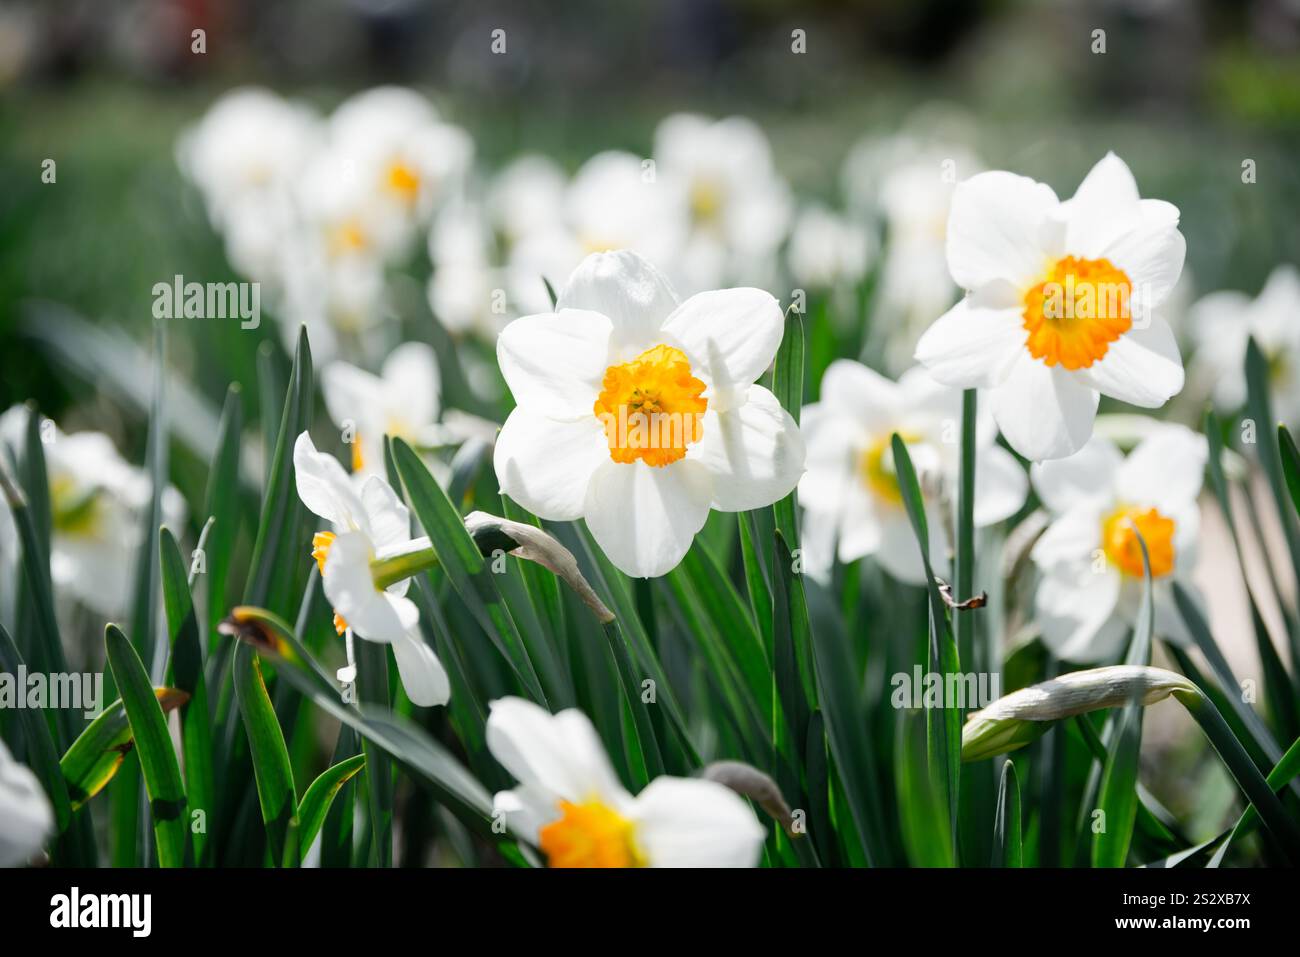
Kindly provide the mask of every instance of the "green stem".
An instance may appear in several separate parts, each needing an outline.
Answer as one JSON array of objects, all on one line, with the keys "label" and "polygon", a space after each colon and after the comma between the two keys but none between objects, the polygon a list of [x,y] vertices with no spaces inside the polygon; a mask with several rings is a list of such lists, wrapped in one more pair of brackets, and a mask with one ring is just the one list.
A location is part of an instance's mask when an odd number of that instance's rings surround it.
[{"label": "green stem", "polygon": [[[960,454],[960,477],[957,495],[957,520],[955,534],[956,560],[954,590],[957,601],[966,601],[974,595],[974,511],[976,451],[975,445],[977,394],[975,389],[966,389],[962,396],[962,420]],[[952,615],[959,657],[962,662],[974,662],[975,618],[969,610],[956,612]]]},{"label": "green stem", "polygon": [[371,562],[371,573],[377,589],[383,590],[397,583],[436,566],[438,562],[437,554],[430,544],[425,547]]}]

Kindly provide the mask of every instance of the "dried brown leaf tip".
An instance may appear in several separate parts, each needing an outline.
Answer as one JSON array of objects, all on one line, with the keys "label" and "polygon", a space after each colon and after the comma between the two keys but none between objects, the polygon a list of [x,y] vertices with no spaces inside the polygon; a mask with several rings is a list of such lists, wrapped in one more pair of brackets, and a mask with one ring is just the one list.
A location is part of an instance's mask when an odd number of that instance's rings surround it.
[{"label": "dried brown leaf tip", "polygon": [[281,642],[266,622],[251,614],[251,609],[245,606],[237,606],[232,610],[230,615],[218,624],[218,632],[245,642],[259,649],[282,655]]}]

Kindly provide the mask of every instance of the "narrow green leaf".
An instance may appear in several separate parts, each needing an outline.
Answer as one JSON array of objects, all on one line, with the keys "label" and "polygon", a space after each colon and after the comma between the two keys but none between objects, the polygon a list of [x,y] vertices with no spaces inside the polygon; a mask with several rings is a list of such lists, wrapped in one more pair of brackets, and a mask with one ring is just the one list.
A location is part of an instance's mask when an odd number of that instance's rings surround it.
[{"label": "narrow green leaf", "polygon": [[1285,424],[1278,424],[1278,437],[1281,463],[1287,489],[1298,515],[1300,515],[1300,451]]},{"label": "narrow green leaf", "polygon": [[487,563],[464,525],[463,519],[413,449],[400,438],[391,443],[393,457],[412,508],[428,535],[439,561],[456,591],[532,697],[545,706],[547,698],[525,647],[523,637],[505,605]]},{"label": "narrow green leaf", "polygon": [[234,686],[250,748],[259,801],[266,830],[272,861],[278,864],[285,859],[288,836],[297,805],[291,765],[283,733],[266,689],[257,656],[249,645],[241,643],[234,652]]},{"label": "narrow green leaf", "polygon": [[217,644],[216,625],[226,613],[227,589],[231,560],[239,524],[239,470],[242,423],[241,389],[237,383],[232,383],[228,389],[217,433],[217,453],[211,464],[204,502],[204,513],[214,524],[204,544],[205,586],[208,608],[207,636],[209,650]]},{"label": "narrow green leaf", "polygon": [[188,826],[186,795],[179,767],[159,701],[135,649],[122,631],[111,623],[106,629],[106,654],[126,712],[142,773],[152,819],[159,865],[163,867],[180,867],[185,863]]},{"label": "narrow green leaf", "polygon": [[[164,527],[159,532],[160,567],[163,595],[172,652],[167,670],[167,683],[176,687],[189,696],[180,713],[186,789],[191,812],[201,811],[205,818],[215,821],[216,817],[213,747],[199,627],[181,553],[170,531]],[[193,831],[195,863],[205,867],[212,862],[208,845],[209,833],[207,827]]]},{"label": "narrow green leaf", "polygon": [[[76,811],[102,790],[114,776],[123,762],[126,753],[134,747],[134,741],[123,703],[120,697],[106,707],[80,735],[60,760],[60,767],[71,803],[72,810]],[[188,695],[174,688],[156,687],[154,691],[164,715],[188,701]]]},{"label": "narrow green leaf", "polygon": [[304,858],[320,831],[335,797],[346,783],[366,765],[365,755],[355,755],[330,767],[315,779],[305,792],[297,810],[299,846],[299,857]]}]

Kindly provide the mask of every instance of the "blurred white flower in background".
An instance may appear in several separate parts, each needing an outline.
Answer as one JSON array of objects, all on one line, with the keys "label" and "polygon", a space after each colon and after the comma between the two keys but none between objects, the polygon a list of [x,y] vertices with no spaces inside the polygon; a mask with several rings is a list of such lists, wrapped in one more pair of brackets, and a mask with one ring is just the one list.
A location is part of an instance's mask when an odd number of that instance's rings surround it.
[{"label": "blurred white flower in background", "polygon": [[1184,374],[1178,347],[1168,323],[1153,311],[1172,290],[1182,270],[1186,242],[1178,229],[1179,210],[1166,201],[1139,198],[1136,182],[1126,164],[1112,153],[1096,163],[1071,199],[1062,203],[1047,185],[1006,172],[982,173],[960,184],[954,194],[946,241],[948,264],[954,280],[970,294],[935,322],[918,342],[916,356],[940,382],[959,388],[984,388],[999,428],[1015,451],[1034,461],[1065,457],[1080,449],[1091,435],[1101,392],[1142,408],[1158,408],[1183,388]]},{"label": "blurred white flower in background", "polygon": [[1300,272],[1292,265],[1281,265],[1273,270],[1260,293],[1253,299],[1241,292],[1225,291],[1208,294],[1193,305],[1189,317],[1196,348],[1191,372],[1210,392],[1217,407],[1228,414],[1242,409],[1247,399],[1244,365],[1248,338],[1253,337],[1268,363],[1269,389],[1277,419],[1292,426],[1300,423]]},{"label": "blurred white flower in background", "polygon": [[[49,441],[43,445],[49,485],[52,536],[50,561],[51,575],[57,594],[68,594],[94,612],[107,618],[116,618],[128,609],[138,550],[151,544],[140,536],[151,500],[151,481],[146,471],[126,463],[105,433],[89,431],[66,434],[54,427]],[[186,505],[178,490],[169,484],[161,493],[162,523],[177,530],[185,523]],[[29,411],[25,406],[13,406],[0,417],[0,433],[8,438],[22,434]]]},{"label": "blurred white flower in background", "polygon": [[787,261],[791,275],[797,285],[819,290],[853,287],[863,279],[876,253],[876,241],[866,227],[835,212],[820,204],[811,204],[800,211],[794,222],[787,250]]},{"label": "blurred white flower in background", "polygon": [[[799,500],[805,511],[801,541],[806,571],[825,582],[835,559],[845,564],[870,555],[896,580],[917,584],[925,582],[921,554],[903,503],[892,451],[892,437],[896,432],[905,443],[925,494],[933,569],[945,576],[958,477],[961,392],[938,385],[924,368],[912,367],[896,383],[857,362],[840,358],[830,364],[822,380],[820,401],[804,406],[800,421],[807,445],[807,471],[799,482]],[[982,528],[1012,516],[1023,504],[1029,487],[1025,472],[1012,455],[995,443],[996,433],[990,414],[980,413],[977,429],[975,525]]]},{"label": "blurred white flower in background", "polygon": [[1156,633],[1171,640],[1186,641],[1186,632],[1173,602],[1172,583],[1176,581],[1190,591],[1201,517],[1197,503],[1208,455],[1206,438],[1182,426],[1163,423],[1125,458],[1111,441],[1097,436],[1071,457],[1035,465],[1031,471],[1033,487],[1053,519],[1030,553],[1041,575],[1035,598],[1036,619],[1044,641],[1056,656],[1075,662],[1104,661],[1120,653],[1139,612],[1144,569],[1139,533],[1146,545],[1152,575]]},{"label": "blurred white flower in background", "polygon": [[473,333],[490,342],[509,319],[502,272],[494,263],[492,230],[482,208],[468,201],[457,201],[446,206],[435,218],[429,238],[429,251],[434,270],[428,285],[428,299],[432,312],[449,332],[456,334]]},{"label": "blurred white flower in background", "polygon": [[[357,484],[333,457],[317,451],[306,431],[298,436],[294,449],[295,480],[300,499],[313,514],[330,522],[333,530],[315,533],[312,554],[320,568],[324,590],[334,612],[336,632],[346,637],[350,632],[367,640],[391,645],[401,680],[411,702],[421,706],[445,705],[451,692],[445,670],[418,630],[418,608],[405,596],[410,584],[409,577],[382,589],[375,584],[370,562],[407,552],[421,543],[411,538],[409,512],[386,481],[374,473]],[[354,667],[349,643],[349,670]]]},{"label": "blurred white flower in background", "polygon": [[16,867],[24,864],[35,856],[54,827],[52,808],[35,775],[25,766],[16,761],[4,743],[0,740],[0,868]]},{"label": "blurred white flower in background", "polygon": [[504,813],[512,831],[542,850],[550,867],[755,867],[758,862],[766,832],[744,799],[723,785],[709,780],[659,776],[635,797],[622,786],[588,717],[574,708],[552,715],[536,704],[520,698],[510,697],[492,701],[485,732],[491,754],[520,782],[516,788],[495,794],[493,811]]},{"label": "blurred white flower in background", "polygon": [[791,190],[774,168],[769,141],[759,125],[740,116],[717,120],[692,114],[672,114],[660,122],[654,134],[654,156],[658,175],[665,186],[680,193],[670,201],[685,202],[689,230],[672,274],[688,293],[732,283],[769,285],[775,273],[777,251],[785,239],[793,208]]},{"label": "blurred white flower in background", "polygon": [[841,176],[849,205],[884,237],[884,250],[879,281],[872,304],[875,328],[889,330],[883,351],[890,368],[902,370],[912,365],[915,344],[933,318],[950,308],[960,292],[949,273],[946,252],[947,225],[955,184],[985,169],[983,163],[968,147],[910,133],[886,138],[866,137],[854,146],[846,158]]},{"label": "blurred white flower in background", "polygon": [[762,290],[741,288],[696,294],[681,304],[662,274],[638,255],[624,252],[589,255],[569,279],[554,313],[528,316],[511,323],[497,340],[498,363],[517,404],[498,437],[494,460],[501,491],[541,518],[562,522],[584,518],[596,541],[615,565],[636,578],[664,575],[681,561],[711,510],[743,511],[771,504],[791,492],[804,468],[804,446],[797,426],[772,393],[755,382],[773,361],[783,335],[784,318],[777,300]]},{"label": "blurred white flower in background", "polygon": [[498,172],[489,185],[487,199],[488,217],[508,248],[530,235],[550,229],[563,218],[564,200],[568,180],[562,168],[551,159],[539,154],[524,154],[514,159]]}]

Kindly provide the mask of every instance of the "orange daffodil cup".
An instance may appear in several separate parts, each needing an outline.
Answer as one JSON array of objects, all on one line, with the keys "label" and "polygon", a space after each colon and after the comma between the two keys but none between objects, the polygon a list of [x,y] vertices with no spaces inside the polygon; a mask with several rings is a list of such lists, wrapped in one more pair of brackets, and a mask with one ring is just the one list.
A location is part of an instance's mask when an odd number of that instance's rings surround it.
[{"label": "orange daffodil cup", "polygon": [[717,781],[666,776],[655,778],[635,797],[622,786],[588,717],[573,708],[553,715],[532,702],[512,697],[492,701],[486,728],[486,742],[494,757],[520,782],[516,788],[496,794],[494,804],[516,834],[540,848],[551,867],[756,867],[766,834],[746,801]]},{"label": "orange daffodil cup", "polygon": [[662,274],[633,252],[611,252],[587,256],[568,281],[553,313],[523,317],[509,324],[497,340],[498,362],[516,403],[499,436],[493,460],[501,491],[544,520],[584,520],[598,544],[617,567],[633,577],[663,576],[681,561],[711,510],[742,511],[767,506],[791,493],[804,469],[805,448],[797,425],[769,390],[755,383],[772,362],[782,339],[784,318],[778,302],[767,292],[747,287],[700,293],[680,303]]},{"label": "orange daffodil cup", "polygon": [[1158,408],[1184,387],[1184,368],[1171,328],[1152,310],[1166,298],[1180,276],[1186,251],[1177,208],[1166,201],[1142,198],[1127,164],[1109,153],[1087,175],[1072,198],[1061,202],[1049,186],[1008,172],[982,172],[955,187],[947,230],[946,251],[950,273],[968,295],[926,330],[915,354],[939,382],[956,388],[986,388],[993,416],[1010,445],[1024,457],[1039,462],[1076,453],[1090,438],[1101,393],[1140,407]]}]

